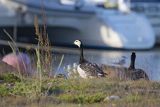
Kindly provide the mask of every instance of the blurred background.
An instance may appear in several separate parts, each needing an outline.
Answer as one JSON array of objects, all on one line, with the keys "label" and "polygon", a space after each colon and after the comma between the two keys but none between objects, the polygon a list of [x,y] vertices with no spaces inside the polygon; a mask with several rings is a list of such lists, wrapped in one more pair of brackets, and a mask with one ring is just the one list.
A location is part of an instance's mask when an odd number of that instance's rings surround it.
[{"label": "blurred background", "polygon": [[[26,48],[34,46],[38,43],[35,31],[35,26],[38,25],[40,26],[40,32],[46,31],[45,36],[47,35],[55,53],[55,65],[53,66],[58,66],[59,61],[61,60],[61,56],[65,55],[62,65],[66,66],[75,62],[78,62],[79,56],[79,51],[73,45],[73,41],[77,39],[81,40],[85,49],[85,57],[94,62],[102,64],[108,64],[112,65],[120,60],[125,56],[126,56],[125,62],[123,66],[128,66],[130,61],[130,55],[132,51],[136,51],[137,53],[136,67],[145,69],[147,73],[152,80],[160,80],[160,71],[159,67],[160,63],[160,51],[159,47],[160,41],[160,0],[0,0],[0,40],[1,50],[6,50],[9,45],[8,41],[15,41],[16,45],[21,48]],[[63,72],[63,68],[61,68],[59,72]]]}]

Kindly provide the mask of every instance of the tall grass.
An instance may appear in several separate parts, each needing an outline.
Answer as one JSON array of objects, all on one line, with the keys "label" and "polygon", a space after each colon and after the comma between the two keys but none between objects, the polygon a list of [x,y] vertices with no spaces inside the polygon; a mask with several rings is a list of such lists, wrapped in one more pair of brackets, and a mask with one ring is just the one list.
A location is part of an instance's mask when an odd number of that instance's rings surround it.
[{"label": "tall grass", "polygon": [[[20,52],[16,44],[16,43],[9,33],[4,29],[3,28],[4,33],[9,37],[12,42],[8,42],[8,43],[12,50],[15,55],[17,53],[15,52]],[[20,79],[23,80],[23,77],[20,70],[20,69],[19,65],[17,70],[18,72],[18,77],[22,78]],[[25,65],[24,60],[22,63]]]},{"label": "tall grass", "polygon": [[[52,76],[50,75],[53,71],[52,61],[52,51],[50,46],[50,42],[48,37],[46,29],[46,25],[43,25],[43,28],[40,28],[38,22],[38,18],[35,16],[34,22],[36,38],[38,42],[37,47],[35,50],[35,57],[36,57],[34,61],[36,67],[35,72],[33,77],[37,77],[35,78],[30,77],[28,78],[24,77],[21,72],[19,66],[18,69],[18,76],[16,72],[16,74],[19,78],[20,77],[22,83],[20,83],[22,86],[20,89],[22,89],[25,96],[30,99],[38,97],[40,98],[42,95],[42,82],[43,78],[44,78]],[[19,53],[20,51],[17,46],[16,43],[9,33],[5,30],[4,29],[4,33],[11,39],[11,42],[8,42],[8,43],[12,50],[14,54]],[[23,84],[24,81],[26,81],[26,78],[28,82],[28,80],[33,79],[33,81],[27,86],[23,86]],[[14,90],[18,90],[18,86],[17,88]],[[24,65],[26,64],[23,61]]]},{"label": "tall grass", "polygon": [[[52,58],[52,52],[50,46],[50,44],[48,36],[46,32],[46,27],[44,24],[43,28],[40,28],[38,23],[38,19],[37,16],[35,16],[34,21],[35,30],[36,38],[38,41],[37,48],[35,50],[36,54],[35,52],[36,59],[35,64],[36,62],[36,68],[34,77],[37,77],[33,80],[35,81],[31,83],[33,87],[31,87],[31,90],[34,90],[35,94],[29,94],[29,96],[28,97],[32,99],[33,98],[41,98],[42,96],[42,83],[44,78],[47,78],[51,76],[49,75],[53,72],[52,61],[53,61]],[[45,50],[42,49],[44,48]],[[49,90],[45,90],[47,91]],[[48,92],[44,92],[46,93]]]},{"label": "tall grass", "polygon": [[[43,28],[43,29],[39,27],[38,23],[38,19],[35,15],[34,23],[35,29],[35,33],[37,38],[36,38],[38,41],[38,48],[36,49],[37,63],[37,70],[40,70],[38,71],[42,73],[41,74],[45,75],[49,75],[52,70],[53,70],[52,65],[52,53],[50,47],[50,42],[48,36],[46,32],[46,29],[45,24]],[[41,50],[40,47],[44,47],[45,49],[46,50]]]}]

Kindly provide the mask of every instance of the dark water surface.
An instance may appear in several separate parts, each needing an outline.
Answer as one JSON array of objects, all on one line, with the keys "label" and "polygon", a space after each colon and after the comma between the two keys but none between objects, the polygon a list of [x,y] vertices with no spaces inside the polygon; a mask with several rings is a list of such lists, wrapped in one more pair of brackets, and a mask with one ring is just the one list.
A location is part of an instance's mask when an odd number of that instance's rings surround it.
[{"label": "dark water surface", "polygon": [[[137,54],[135,67],[138,68],[140,68],[146,71],[146,72],[149,76],[150,79],[153,80],[159,81],[160,79],[160,49],[152,49],[154,50],[142,51],[135,51]],[[115,65],[114,62],[117,62],[122,59],[122,56],[124,56],[127,58],[125,59],[126,63],[122,66],[128,67],[130,62],[130,56],[132,51],[114,50],[95,50],[88,49],[84,50],[84,55],[86,59],[92,62],[94,62],[98,64],[104,64]],[[54,65],[58,72],[64,72],[64,66],[71,65],[73,65],[73,63],[78,63],[80,52],[78,49],[73,49],[68,48],[70,49],[56,49],[54,55]],[[60,60],[62,60],[62,64],[61,65],[59,70],[58,67],[60,64]],[[118,65],[116,65],[116,66],[120,66]]]}]

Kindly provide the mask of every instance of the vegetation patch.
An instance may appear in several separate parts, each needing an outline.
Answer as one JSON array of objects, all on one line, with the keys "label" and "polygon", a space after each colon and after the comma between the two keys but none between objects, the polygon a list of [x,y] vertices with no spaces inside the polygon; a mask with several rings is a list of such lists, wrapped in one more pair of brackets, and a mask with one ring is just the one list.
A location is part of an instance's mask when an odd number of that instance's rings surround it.
[{"label": "vegetation patch", "polygon": [[[41,85],[40,84],[38,79],[34,78],[30,79],[31,78],[26,78],[22,81],[17,81],[12,84],[7,82],[3,83],[0,84],[0,95],[2,99],[12,97],[10,96],[15,97],[11,100],[15,100],[15,98],[19,98],[20,97],[26,100],[27,104],[36,103],[42,103],[42,102],[49,105],[52,104],[52,105],[59,104],[61,105],[65,103],[68,105],[72,104],[76,105],[77,104],[90,105],[94,104],[103,105],[114,105],[118,107],[121,105],[122,107],[125,106],[131,106],[131,107],[136,104],[138,106],[151,105],[154,107],[158,104],[160,104],[160,93],[159,95],[160,88],[158,88],[160,84],[159,82],[154,82],[139,80],[141,81],[124,81],[110,80],[106,78],[92,79],[83,80],[77,79],[67,79],[69,80],[58,78],[49,78],[51,79],[46,78],[42,78]],[[107,97],[111,96],[113,95],[121,97],[119,98],[121,99],[109,100],[105,101],[103,100]],[[145,84],[148,83],[148,86]]]},{"label": "vegetation patch", "polygon": [[8,73],[0,75],[0,80],[3,82],[7,82],[11,83],[20,82],[22,80],[16,75],[11,73]]}]

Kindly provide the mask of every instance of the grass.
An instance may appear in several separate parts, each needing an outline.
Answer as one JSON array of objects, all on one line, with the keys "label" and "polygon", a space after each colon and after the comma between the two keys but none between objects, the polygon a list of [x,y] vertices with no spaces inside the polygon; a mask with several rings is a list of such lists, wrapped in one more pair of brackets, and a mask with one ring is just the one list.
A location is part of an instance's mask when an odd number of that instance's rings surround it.
[{"label": "grass", "polygon": [[[132,107],[142,106],[141,107],[145,106],[151,107],[149,106],[156,107],[160,104],[160,83],[158,82],[154,82],[141,80],[137,81],[126,81],[110,80],[106,78],[94,79],[89,79],[85,80],[81,79],[71,79],[53,78],[47,79],[49,78],[43,78],[42,81],[41,87],[37,87],[37,83],[39,83],[40,82],[36,79],[26,78],[25,81],[18,81],[20,80],[10,81],[4,82],[0,84],[0,97],[3,101],[4,102],[0,104],[0,106],[5,105],[9,106],[10,105],[15,104],[15,106],[19,104],[21,102],[23,106],[27,106],[31,104],[35,105],[43,103],[42,106],[47,105],[47,107],[52,105],[56,105],[59,106],[65,104],[69,106],[71,105],[75,106],[78,105],[91,106],[94,104],[98,106],[107,105],[113,105],[118,107],[122,106],[123,107],[127,106]],[[105,98],[112,95],[115,95],[120,97],[120,99],[114,100],[108,100],[104,101]]]},{"label": "grass", "polygon": [[[51,72],[53,72],[52,61],[52,53],[50,49],[50,44],[48,36],[46,32],[46,27],[44,24],[43,28],[40,28],[38,24],[38,19],[39,18],[35,17],[35,30],[36,38],[38,42],[37,46],[39,47],[35,49],[34,60],[33,64],[35,65],[35,72],[33,76],[34,77],[28,77],[30,78],[26,79],[26,76],[20,73],[20,69],[17,68],[18,73],[14,74],[8,74],[10,73],[4,74],[6,73],[0,74],[0,83],[1,87],[0,91],[0,96],[3,97],[7,95],[10,96],[22,96],[27,98],[28,99],[32,99],[37,98],[37,99],[44,96],[42,92],[42,79],[45,78],[49,78]],[[14,53],[18,51],[19,53],[20,51],[16,45],[16,43],[7,31],[4,28],[4,32],[11,40],[11,42],[9,42],[9,45]],[[40,48],[45,48],[45,50],[44,50]],[[48,91],[49,89],[45,90]],[[0,72],[2,72],[1,70]]]},{"label": "grass", "polygon": [[[1,104],[0,102],[0,107],[39,107],[51,107],[55,106],[62,107],[66,106],[71,107],[83,106],[84,107],[97,107],[101,106],[116,107],[159,107],[160,103],[160,83],[158,82],[146,81],[142,80],[136,81],[127,81],[115,79],[103,78],[86,79],[74,78],[71,79],[57,78],[50,77],[50,72],[53,71],[52,62],[52,54],[49,47],[50,45],[48,36],[46,32],[46,26],[39,28],[38,24],[38,20],[35,16],[35,31],[36,37],[38,41],[38,47],[43,47],[47,47],[45,51],[41,50],[38,48],[35,51],[35,60],[36,70],[35,76],[31,77],[26,77],[22,75],[6,74],[0,75],[0,98]],[[112,95],[119,96],[121,99],[113,100],[105,100],[105,98]],[[64,57],[64,55],[59,65],[60,67],[62,62]]]},{"label": "grass", "polygon": [[[38,48],[36,50],[36,55],[35,55],[37,58],[37,70],[39,73],[38,72],[40,78],[42,73],[42,75],[48,75],[51,73],[49,72],[53,70],[52,65],[52,53],[50,49],[50,42],[48,36],[46,32],[46,28],[45,24],[43,28],[40,28],[38,24],[38,19],[36,16],[34,22],[35,29],[35,33],[37,38],[36,38],[38,41]],[[46,50],[41,50],[40,47],[45,47]]]}]

